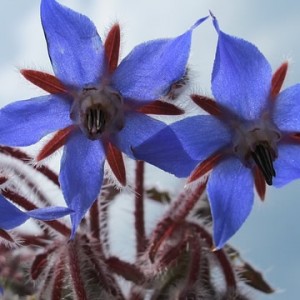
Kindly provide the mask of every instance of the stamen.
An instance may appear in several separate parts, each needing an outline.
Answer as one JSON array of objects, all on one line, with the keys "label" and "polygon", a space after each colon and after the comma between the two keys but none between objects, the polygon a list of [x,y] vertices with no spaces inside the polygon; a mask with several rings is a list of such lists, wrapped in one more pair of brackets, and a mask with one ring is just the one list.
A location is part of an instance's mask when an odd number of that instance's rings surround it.
[{"label": "stamen", "polygon": [[105,115],[102,109],[101,110],[101,106],[97,105],[98,106],[93,106],[87,109],[86,112],[86,126],[89,134],[92,136],[96,134],[100,134],[104,131],[105,127],[106,120],[105,119]]},{"label": "stamen", "polygon": [[253,159],[257,165],[264,176],[265,180],[268,185],[272,185],[272,178],[276,176],[276,174],[273,165],[273,161],[275,157],[274,153],[268,143],[261,143],[256,145],[255,150],[251,152],[251,155]]}]

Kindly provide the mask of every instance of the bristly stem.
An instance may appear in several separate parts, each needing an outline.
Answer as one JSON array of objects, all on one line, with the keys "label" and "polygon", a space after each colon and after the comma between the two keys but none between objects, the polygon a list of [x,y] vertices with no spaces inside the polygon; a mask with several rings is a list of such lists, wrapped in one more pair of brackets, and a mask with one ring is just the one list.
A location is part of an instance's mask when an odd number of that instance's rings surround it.
[{"label": "bristly stem", "polygon": [[136,167],[135,190],[135,210],[134,214],[135,220],[136,245],[137,256],[145,250],[146,242],[145,234],[144,211],[144,162],[142,161],[137,161],[136,163]]},{"label": "bristly stem", "polygon": [[188,193],[188,197],[186,196],[186,192],[179,195],[179,196],[174,205],[174,206],[178,209],[174,210],[173,218],[175,222],[181,222],[185,220],[185,219],[192,210],[199,199],[205,190],[207,182],[207,178],[205,181],[197,185],[197,187],[190,193]]},{"label": "bristly stem", "polygon": [[90,245],[87,237],[82,237],[85,241],[83,248],[83,250],[90,263],[95,271],[95,277],[96,275],[98,281],[106,292],[114,296],[114,299],[120,299],[124,300],[124,298],[121,291],[118,286],[116,281],[112,274],[106,270],[106,266],[104,264],[104,255],[102,251],[102,245],[98,244],[97,244],[96,248],[98,249],[93,249]]},{"label": "bristly stem", "polygon": [[[234,289],[238,288],[237,287],[234,271],[232,266],[224,251],[224,250],[221,249],[219,250],[211,252],[215,255],[219,262],[223,272],[226,282],[226,284],[227,290]],[[191,223],[187,223],[187,225],[200,234],[201,237],[206,240],[206,241],[210,247],[213,245],[213,241],[211,236],[204,228],[197,224]]]},{"label": "bristly stem", "polygon": [[75,241],[70,241],[68,247],[69,264],[70,268],[70,273],[72,280],[74,294],[77,295],[75,299],[80,300],[88,300],[85,289],[84,282],[82,281],[80,268],[79,264],[79,260],[76,251],[76,246],[74,245]]},{"label": "bristly stem", "polygon": [[122,260],[117,257],[112,256],[106,260],[107,265],[108,265],[110,270],[114,272],[116,274],[123,277],[124,278],[128,281],[136,283],[138,285],[140,285],[145,282],[145,278],[143,273],[134,265],[125,261]]},{"label": "bristly stem", "polygon": [[188,299],[188,298],[187,294],[189,290],[193,288],[193,287],[196,283],[198,278],[199,278],[199,274],[201,271],[201,248],[199,243],[200,243],[199,239],[196,238],[196,236],[191,235],[188,240],[188,244],[190,251],[190,260],[189,265],[188,272],[185,285],[183,289],[180,294],[179,299]]},{"label": "bristly stem", "polygon": [[100,228],[99,209],[99,205],[97,199],[93,204],[90,210],[89,209],[90,219],[90,231],[93,237],[98,240],[100,239]]},{"label": "bristly stem", "polygon": [[51,300],[61,300],[63,295],[62,294],[62,293],[64,282],[65,271],[64,266],[64,262],[62,258],[61,256],[56,264],[54,270],[54,277],[55,275],[53,286],[51,298]]},{"label": "bristly stem", "polygon": [[39,166],[39,165],[34,166],[33,167],[31,163],[34,159],[25,153],[18,149],[5,146],[0,146],[0,152],[7,155],[11,156],[27,164],[27,165],[31,165],[34,169],[41,173],[56,185],[60,186],[58,179],[58,176],[51,170],[47,167],[43,165]]}]

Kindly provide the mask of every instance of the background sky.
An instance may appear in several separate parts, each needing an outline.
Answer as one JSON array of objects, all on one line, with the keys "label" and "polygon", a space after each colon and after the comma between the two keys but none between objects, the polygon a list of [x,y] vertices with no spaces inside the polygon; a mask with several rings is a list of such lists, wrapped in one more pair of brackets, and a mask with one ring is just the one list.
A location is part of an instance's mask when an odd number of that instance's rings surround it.
[{"label": "background sky", "polygon": [[[127,0],[66,0],[62,3],[89,16],[97,26],[100,35],[104,36],[110,26],[116,21],[120,22],[122,29],[122,53],[123,57],[137,44],[150,39],[180,35],[198,19],[208,14],[209,8],[218,17],[222,31],[246,39],[257,45],[268,59],[275,70],[286,58],[291,62],[285,86],[290,86],[300,81],[300,33],[300,2],[292,0],[253,0],[249,1],[241,0],[153,0],[149,1]],[[257,299],[297,299],[299,294],[300,274],[300,209],[299,180],[279,190],[272,188],[268,189],[266,200],[262,204],[257,198],[253,211],[243,227],[230,242],[239,249],[243,256],[259,269],[264,270],[264,275],[277,290],[276,294],[270,296],[256,295]],[[40,95],[41,91],[24,80],[18,73],[18,68],[34,68],[52,73],[39,17],[39,0],[1,0],[0,23],[0,106],[4,105],[12,101],[24,99]],[[216,35],[210,22],[207,22],[194,31],[190,64],[195,84],[193,91],[201,92],[210,95],[210,78],[216,42]],[[125,222],[128,218],[128,212],[120,207],[114,211],[124,215],[117,218]],[[164,174],[163,182],[174,183],[175,179]],[[115,234],[120,235],[118,231],[123,226],[115,227]]]}]

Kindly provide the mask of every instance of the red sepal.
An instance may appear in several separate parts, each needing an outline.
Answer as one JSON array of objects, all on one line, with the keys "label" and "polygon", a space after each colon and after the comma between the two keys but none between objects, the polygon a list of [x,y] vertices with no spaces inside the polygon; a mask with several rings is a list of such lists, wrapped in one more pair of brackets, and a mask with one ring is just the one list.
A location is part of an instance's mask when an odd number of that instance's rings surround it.
[{"label": "red sepal", "polygon": [[208,97],[200,95],[193,94],[189,96],[191,97],[191,98],[194,102],[197,105],[201,108],[208,113],[212,115],[219,116],[222,114],[222,110],[214,100]]},{"label": "red sepal", "polygon": [[198,179],[204,175],[208,172],[222,159],[223,156],[224,155],[218,152],[209,157],[196,167],[192,172],[187,181],[187,183],[190,183]]},{"label": "red sepal", "polygon": [[108,63],[108,69],[111,74],[117,67],[118,65],[119,56],[120,44],[120,29],[119,24],[114,24],[110,30],[106,38],[104,46],[106,56]]},{"label": "red sepal", "polygon": [[66,89],[60,81],[59,79],[58,79],[54,76],[50,74],[39,71],[33,70],[23,69],[20,71],[23,76],[29,81],[42,89],[51,94],[54,94],[67,93]]},{"label": "red sepal", "polygon": [[255,187],[258,194],[261,200],[264,201],[265,197],[266,189],[266,183],[263,175],[259,169],[258,166],[255,166],[253,170],[254,179],[255,183]]},{"label": "red sepal", "polygon": [[184,110],[183,110],[172,104],[167,102],[159,101],[161,100],[157,100],[153,102],[143,106],[144,107],[139,108],[138,111],[145,114],[165,115],[179,115],[184,114]]},{"label": "red sepal", "polygon": [[57,131],[50,141],[43,147],[39,153],[36,158],[36,161],[40,161],[54,153],[56,151],[64,145],[68,137],[74,128],[74,124],[70,126],[65,128],[61,130]]},{"label": "red sepal", "polygon": [[110,143],[108,142],[106,146],[106,155],[108,164],[109,164],[112,171],[117,179],[121,184],[123,186],[127,185],[126,184],[126,174],[124,162],[122,154],[119,150]]},{"label": "red sepal", "polygon": [[272,77],[271,88],[271,93],[270,91],[271,99],[275,99],[275,98],[279,93],[281,89],[287,73],[288,67],[288,62],[284,62],[275,72]]}]

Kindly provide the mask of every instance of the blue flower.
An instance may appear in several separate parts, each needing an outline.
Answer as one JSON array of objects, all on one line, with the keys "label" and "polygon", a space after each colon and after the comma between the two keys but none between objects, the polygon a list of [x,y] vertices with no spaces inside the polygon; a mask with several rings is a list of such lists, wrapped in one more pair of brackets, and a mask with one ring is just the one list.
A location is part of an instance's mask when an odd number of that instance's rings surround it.
[{"label": "blue flower", "polygon": [[[195,103],[212,115],[193,116],[174,123],[171,126],[189,155],[196,161],[197,166],[189,177],[190,182],[202,176],[212,169],[208,182],[207,191],[213,218],[213,226],[214,240],[216,248],[221,248],[227,241],[242,225],[250,213],[254,198],[254,184],[262,199],[264,196],[266,184],[279,187],[295,179],[300,177],[299,141],[300,121],[299,115],[300,107],[300,84],[295,85],[281,92],[280,91],[287,69],[287,63],[283,64],[272,76],[272,70],[267,60],[254,45],[244,40],[228,35],[220,30],[217,20],[213,18],[214,25],[218,34],[218,42],[212,76],[212,90],[215,100],[199,95],[190,95]],[[149,139],[135,150],[145,154],[152,139]]]},{"label": "blue flower", "polygon": [[1,214],[0,223],[0,229],[9,230],[21,225],[25,222],[30,218],[32,218],[43,221],[49,221],[57,219],[72,213],[74,212],[71,209],[63,207],[50,207],[40,208],[29,211],[24,212],[18,209],[18,208],[8,201],[0,194],[0,216]]},{"label": "blue flower", "polygon": [[[139,45],[117,66],[110,66],[105,48],[93,24],[88,18],[65,7],[52,0],[41,0],[41,18],[51,61],[57,80],[41,76],[37,78],[31,72],[31,81],[42,87],[45,80],[50,80],[47,88],[50,92],[52,83],[60,93],[35,98],[10,104],[0,111],[0,143],[12,146],[27,146],[37,142],[46,135],[61,129],[60,140],[54,148],[65,144],[59,178],[64,196],[69,207],[76,212],[72,215],[72,238],[81,220],[96,198],[102,185],[104,164],[107,150],[111,145],[133,158],[132,148],[139,144],[167,126],[163,123],[138,111],[143,106],[149,104],[167,94],[171,85],[179,80],[184,76],[190,49],[192,30],[206,19],[201,19],[185,33],[175,38],[150,41]],[[187,176],[189,169],[188,165],[190,160],[172,130],[167,129],[168,133],[164,136],[176,149],[164,157],[151,155],[149,161],[159,167],[178,176]],[[181,162],[188,167],[180,167]]]}]

